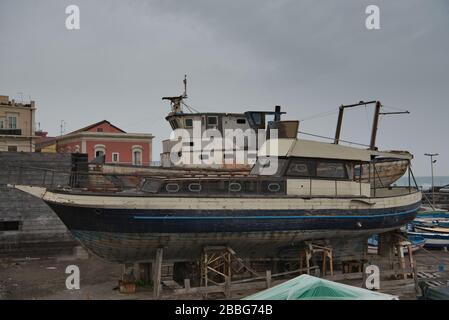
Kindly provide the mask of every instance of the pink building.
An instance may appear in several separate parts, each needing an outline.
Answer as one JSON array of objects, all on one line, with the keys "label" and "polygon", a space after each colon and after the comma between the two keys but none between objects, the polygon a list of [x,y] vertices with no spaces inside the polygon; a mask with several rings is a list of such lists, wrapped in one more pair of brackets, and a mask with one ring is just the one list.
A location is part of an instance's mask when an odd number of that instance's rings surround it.
[{"label": "pink building", "polygon": [[152,160],[152,143],[153,135],[149,134],[133,133],[128,133],[121,129],[111,124],[109,121],[103,120],[60,137],[56,137],[56,148],[57,152],[68,153],[87,153],[89,162],[97,157],[105,155],[105,163],[123,164],[141,166],[149,166]]}]

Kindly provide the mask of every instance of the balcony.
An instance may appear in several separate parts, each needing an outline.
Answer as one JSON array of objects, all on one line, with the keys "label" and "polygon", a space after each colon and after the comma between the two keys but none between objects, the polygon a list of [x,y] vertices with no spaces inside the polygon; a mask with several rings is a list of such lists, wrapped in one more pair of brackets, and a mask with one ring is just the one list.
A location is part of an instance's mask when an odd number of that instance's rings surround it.
[{"label": "balcony", "polygon": [[0,135],[22,135],[22,130],[20,129],[0,129]]}]

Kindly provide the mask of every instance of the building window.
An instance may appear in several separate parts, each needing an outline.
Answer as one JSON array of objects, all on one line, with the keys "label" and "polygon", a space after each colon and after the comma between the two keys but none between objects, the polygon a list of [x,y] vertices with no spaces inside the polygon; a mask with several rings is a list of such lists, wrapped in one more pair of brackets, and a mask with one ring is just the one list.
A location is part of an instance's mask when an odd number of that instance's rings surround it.
[{"label": "building window", "polygon": [[112,162],[117,163],[119,162],[119,153],[115,152],[113,153],[112,154]]},{"label": "building window", "polygon": [[103,128],[97,128],[97,132],[103,132]]},{"label": "building window", "polygon": [[139,167],[142,163],[141,155],[141,151],[140,150],[136,150],[134,151],[133,152],[133,165],[138,165]]},{"label": "building window", "polygon": [[18,148],[17,150],[17,146],[8,146],[8,151],[11,152],[17,152]]},{"label": "building window", "polygon": [[132,147],[132,164],[137,166],[141,166],[142,164],[142,147],[138,145]]},{"label": "building window", "polygon": [[193,126],[193,119],[189,118],[186,118],[185,121],[185,127],[188,128],[192,128]]},{"label": "building window", "polygon": [[5,121],[6,122],[5,118],[0,118],[0,129],[5,129],[6,127]]},{"label": "building window", "polygon": [[8,116],[8,128],[11,129],[17,129],[17,116]]},{"label": "building window", "polygon": [[103,145],[96,145],[94,146],[95,158],[103,156],[106,154],[106,147]]}]

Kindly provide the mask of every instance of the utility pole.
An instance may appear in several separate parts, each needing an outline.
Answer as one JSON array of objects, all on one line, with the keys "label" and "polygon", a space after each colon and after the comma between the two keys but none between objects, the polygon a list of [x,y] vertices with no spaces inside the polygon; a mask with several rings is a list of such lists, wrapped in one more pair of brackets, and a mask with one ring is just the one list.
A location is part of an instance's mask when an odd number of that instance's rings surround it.
[{"label": "utility pole", "polygon": [[432,204],[434,208],[435,206],[434,188],[434,171],[433,166],[435,162],[436,164],[436,160],[433,160],[433,157],[435,157],[439,155],[438,153],[425,153],[425,156],[429,156],[430,157],[431,165],[431,179],[432,197]]}]

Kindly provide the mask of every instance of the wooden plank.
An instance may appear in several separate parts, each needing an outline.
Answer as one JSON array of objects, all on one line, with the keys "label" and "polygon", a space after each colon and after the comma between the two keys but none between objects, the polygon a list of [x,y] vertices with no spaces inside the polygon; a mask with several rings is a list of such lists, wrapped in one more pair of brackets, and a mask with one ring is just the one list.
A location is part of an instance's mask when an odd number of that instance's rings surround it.
[{"label": "wooden plank", "polygon": [[156,252],[156,256],[154,268],[153,281],[153,292],[154,298],[159,298],[161,293],[161,272],[162,264],[163,250],[162,248],[158,248]]}]

